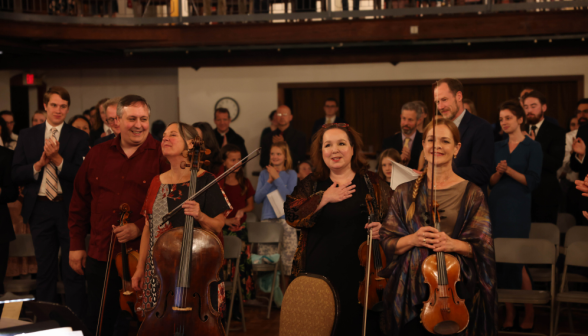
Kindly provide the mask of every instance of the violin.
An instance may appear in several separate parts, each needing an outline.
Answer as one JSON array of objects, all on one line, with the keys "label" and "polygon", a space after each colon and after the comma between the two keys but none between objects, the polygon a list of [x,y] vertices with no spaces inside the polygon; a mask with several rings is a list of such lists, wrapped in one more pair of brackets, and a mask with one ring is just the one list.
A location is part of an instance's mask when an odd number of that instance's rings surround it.
[{"label": "violin", "polygon": [[[135,308],[140,307],[141,297],[132,289],[131,280],[131,275],[135,273],[139,260],[139,254],[137,251],[130,248],[127,249],[126,243],[121,243],[121,252],[116,255],[115,262],[119,277],[122,279],[122,288],[119,292],[119,302],[122,310],[126,311],[139,321],[143,321],[144,315],[136,313]],[[130,208],[128,204],[124,203],[120,206],[121,214],[120,226],[128,224],[127,218],[128,219],[130,212]]]},{"label": "violin", "polygon": [[[459,298],[456,289],[456,284],[460,278],[460,265],[458,260],[455,256],[441,252],[437,252],[428,256],[421,265],[421,270],[426,284],[429,284],[429,298],[425,301],[420,315],[421,321],[426,330],[431,333],[441,335],[448,335],[455,334],[464,330],[467,326],[469,322],[469,313],[464,300]],[[429,207],[430,211],[429,218],[431,217],[435,228],[440,231],[440,225],[439,204],[435,201],[436,193],[434,190],[435,185],[434,181],[435,155],[432,155],[432,162],[431,187],[430,203]],[[435,144],[437,140],[435,134],[436,123],[433,126],[433,143]],[[437,121],[434,115],[433,122]]]},{"label": "violin", "polygon": [[[381,313],[385,308],[382,299],[383,293],[387,283],[387,279],[377,275],[386,266],[386,258],[383,249],[379,244],[379,240],[373,239],[371,230],[369,230],[368,239],[360,245],[358,252],[361,266],[365,267],[365,274],[364,279],[360,284],[358,295],[359,303],[364,306],[364,315],[363,334],[365,336],[367,319],[367,309]],[[366,204],[369,212],[368,221],[368,225],[375,218],[374,205],[375,201],[371,195],[367,193],[366,198]]]},{"label": "violin", "polygon": [[[139,257],[138,252],[126,248],[126,243],[121,243],[121,251],[116,257],[115,262],[119,276],[122,278],[122,290],[120,290],[119,302],[122,310],[126,311],[136,318],[138,318],[135,312],[135,307],[138,307],[140,302],[132,288],[131,283],[131,275],[135,272]],[[112,255],[114,248],[114,240],[115,236],[113,231],[111,235],[108,257],[108,261],[102,294],[101,304],[98,321],[97,336],[101,335],[105,303],[112,262]],[[119,207],[120,211],[119,226],[128,225],[128,218],[130,214],[130,208],[128,204],[124,203]]]}]

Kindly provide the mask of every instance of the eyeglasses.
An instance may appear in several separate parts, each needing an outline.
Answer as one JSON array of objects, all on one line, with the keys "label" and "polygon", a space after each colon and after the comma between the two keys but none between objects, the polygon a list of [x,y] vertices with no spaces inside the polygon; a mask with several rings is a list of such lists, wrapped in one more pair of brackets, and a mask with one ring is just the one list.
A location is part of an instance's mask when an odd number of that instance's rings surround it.
[{"label": "eyeglasses", "polygon": [[106,121],[109,125],[110,124],[115,123],[113,122],[118,119],[114,118],[107,118]]},{"label": "eyeglasses", "polygon": [[337,108],[337,106],[335,105],[326,105],[323,107],[328,108]]},{"label": "eyeglasses", "polygon": [[285,113],[277,113],[275,114],[279,117],[285,116],[289,116],[291,114]]},{"label": "eyeglasses", "polygon": [[349,124],[345,123],[328,123],[330,124],[325,124],[321,127],[324,128],[330,128],[334,127],[343,128],[348,128],[349,126]]}]

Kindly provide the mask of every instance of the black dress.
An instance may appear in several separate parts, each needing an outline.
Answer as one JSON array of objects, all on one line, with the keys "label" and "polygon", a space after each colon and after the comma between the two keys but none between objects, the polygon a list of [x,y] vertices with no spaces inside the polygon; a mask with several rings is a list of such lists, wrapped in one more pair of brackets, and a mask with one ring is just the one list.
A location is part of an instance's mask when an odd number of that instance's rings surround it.
[{"label": "black dress", "polygon": [[[341,310],[336,328],[336,335],[361,335],[363,308],[358,302],[358,294],[359,284],[363,279],[365,270],[360,264],[358,254],[359,247],[367,239],[367,231],[364,227],[367,222],[368,215],[365,205],[365,196],[369,193],[364,177],[357,173],[352,182],[356,187],[352,197],[341,202],[328,204],[323,207],[317,217],[316,223],[308,232],[306,264],[305,272],[326,276],[335,289],[339,298]],[[325,191],[332,185],[332,181],[329,179],[318,182],[316,191]],[[376,315],[376,323],[369,323],[378,332]],[[374,333],[367,332],[372,336]]]}]

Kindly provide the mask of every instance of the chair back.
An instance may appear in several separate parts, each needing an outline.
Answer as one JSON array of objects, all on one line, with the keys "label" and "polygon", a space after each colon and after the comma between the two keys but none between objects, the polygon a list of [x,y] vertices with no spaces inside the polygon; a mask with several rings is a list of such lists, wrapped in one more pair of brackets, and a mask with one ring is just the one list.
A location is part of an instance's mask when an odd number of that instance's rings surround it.
[{"label": "chair back", "polygon": [[234,236],[224,236],[224,258],[227,259],[235,259],[239,258],[241,254],[242,242],[238,237]]},{"label": "chair back", "polygon": [[521,238],[494,238],[495,256],[496,263],[536,264],[550,264],[554,265],[556,260],[556,248],[553,243],[544,239],[535,239],[531,238],[527,239]]},{"label": "chair back", "polygon": [[566,233],[568,230],[576,225],[576,221],[575,217],[571,214],[567,213],[559,213],[557,219],[557,226],[559,229],[561,233]]},{"label": "chair back", "polygon": [[31,234],[17,234],[15,240],[10,242],[9,249],[9,257],[35,257],[35,252],[33,242]]},{"label": "chair back", "polygon": [[559,253],[560,236],[560,232],[558,228],[555,224],[549,223],[531,223],[530,233],[529,234],[529,238],[538,239],[544,239],[549,241],[556,246],[556,253]]},{"label": "chair back", "polygon": [[280,223],[274,222],[248,222],[247,225],[248,235],[248,239],[250,243],[280,243],[282,238],[283,233],[283,229]]},{"label": "chair back", "polygon": [[567,231],[565,238],[565,246],[568,247],[575,242],[588,242],[588,226],[574,226]]},{"label": "chair back", "polygon": [[573,266],[588,267],[588,241],[581,241],[583,242],[577,241],[579,242],[575,242],[568,246],[565,261],[566,266]]},{"label": "chair back", "polygon": [[327,336],[335,334],[335,328],[340,309],[339,301],[335,290],[325,276],[303,273],[290,283],[287,289],[282,303],[280,317],[279,336],[295,336],[299,335],[312,336]]}]

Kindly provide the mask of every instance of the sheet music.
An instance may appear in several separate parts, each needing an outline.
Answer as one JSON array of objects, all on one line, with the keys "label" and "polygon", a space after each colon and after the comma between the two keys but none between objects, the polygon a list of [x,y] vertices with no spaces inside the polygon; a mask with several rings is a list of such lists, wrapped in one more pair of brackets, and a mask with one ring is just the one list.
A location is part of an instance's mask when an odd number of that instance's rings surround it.
[{"label": "sheet music", "polygon": [[420,175],[412,170],[412,169],[394,161],[390,160],[392,163],[392,169],[391,180],[390,185],[392,190],[394,190],[401,184],[411,181],[416,180]]},{"label": "sheet music", "polygon": [[278,190],[277,189],[272,192],[268,194],[267,193],[267,197],[278,219],[285,215],[284,210],[284,205],[285,201],[281,196]]}]

